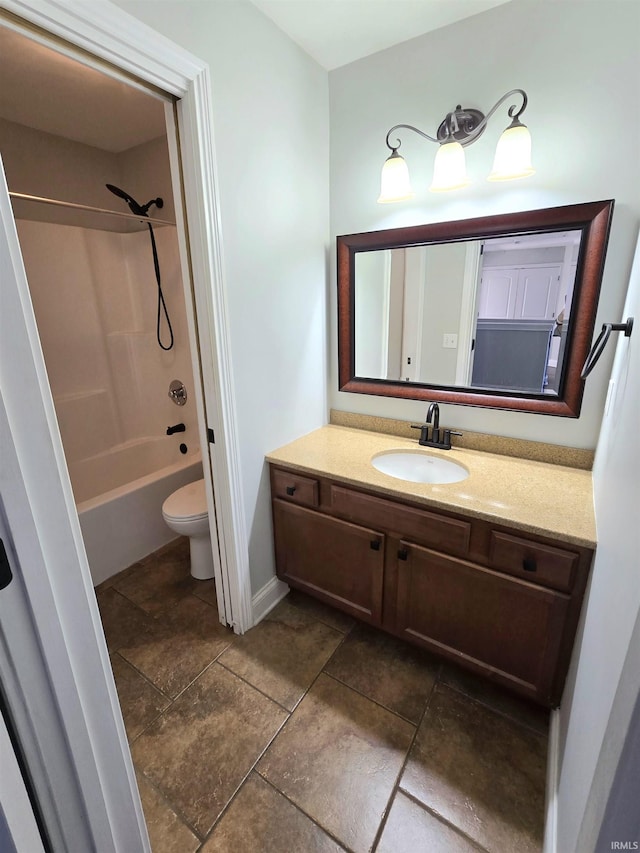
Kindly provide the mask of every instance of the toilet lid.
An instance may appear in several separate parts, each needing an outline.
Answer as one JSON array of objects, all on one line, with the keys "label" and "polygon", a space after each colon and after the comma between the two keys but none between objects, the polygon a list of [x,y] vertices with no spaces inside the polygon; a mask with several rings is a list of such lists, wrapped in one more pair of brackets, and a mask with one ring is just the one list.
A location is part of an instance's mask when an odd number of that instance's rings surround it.
[{"label": "toilet lid", "polygon": [[180,488],[170,495],[163,503],[162,511],[164,515],[172,518],[183,519],[207,515],[207,509],[204,479],[199,480],[188,484]]}]

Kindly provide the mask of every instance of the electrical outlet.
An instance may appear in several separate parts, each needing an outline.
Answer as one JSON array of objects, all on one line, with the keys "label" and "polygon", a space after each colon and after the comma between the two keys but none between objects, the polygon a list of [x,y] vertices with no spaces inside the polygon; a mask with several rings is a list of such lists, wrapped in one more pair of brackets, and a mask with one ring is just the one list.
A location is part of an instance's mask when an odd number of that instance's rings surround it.
[{"label": "electrical outlet", "polygon": [[454,333],[445,333],[443,336],[443,348],[457,348],[458,335]]}]

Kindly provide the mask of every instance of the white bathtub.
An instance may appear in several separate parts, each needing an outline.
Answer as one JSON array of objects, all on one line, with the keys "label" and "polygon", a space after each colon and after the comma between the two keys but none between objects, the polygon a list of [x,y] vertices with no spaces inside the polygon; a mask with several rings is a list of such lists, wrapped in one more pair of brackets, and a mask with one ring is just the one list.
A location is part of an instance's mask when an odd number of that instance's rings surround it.
[{"label": "white bathtub", "polygon": [[115,447],[109,451],[69,464],[69,469],[86,550],[94,584],[100,583],[175,538],[175,534],[166,525],[162,516],[161,508],[165,498],[179,487],[202,477],[202,464],[199,450],[185,455],[179,453],[175,442],[163,437],[142,439]]}]

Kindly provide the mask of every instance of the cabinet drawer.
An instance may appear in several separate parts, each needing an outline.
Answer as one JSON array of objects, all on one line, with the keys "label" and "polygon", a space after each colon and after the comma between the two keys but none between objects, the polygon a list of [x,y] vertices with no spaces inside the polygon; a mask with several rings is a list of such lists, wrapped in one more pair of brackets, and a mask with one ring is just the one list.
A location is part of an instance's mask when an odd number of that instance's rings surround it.
[{"label": "cabinet drawer", "polygon": [[319,506],[319,485],[317,480],[293,472],[276,469],[272,469],[272,492],[274,497],[286,499],[299,504],[315,507]]},{"label": "cabinet drawer", "polygon": [[489,559],[491,565],[515,576],[563,591],[570,591],[573,585],[575,572],[578,562],[578,554],[493,530],[491,534]]},{"label": "cabinet drawer", "polygon": [[434,547],[447,553],[463,556],[468,553],[471,528],[471,523],[430,512],[410,507],[338,486],[331,485],[331,505],[333,510],[350,520],[362,523],[398,534],[419,544]]}]

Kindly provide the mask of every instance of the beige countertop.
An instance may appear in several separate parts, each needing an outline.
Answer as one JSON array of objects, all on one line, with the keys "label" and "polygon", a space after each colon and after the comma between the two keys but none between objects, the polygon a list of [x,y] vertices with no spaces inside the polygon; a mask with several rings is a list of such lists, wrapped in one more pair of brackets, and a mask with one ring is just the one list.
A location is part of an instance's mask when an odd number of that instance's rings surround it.
[{"label": "beige countertop", "polygon": [[[332,425],[327,425],[266,455],[267,461],[308,473],[327,477],[393,497],[409,499],[431,507],[454,511],[577,545],[596,547],[596,535],[591,472],[573,468],[455,447],[447,451],[419,447],[417,440]],[[376,471],[370,459],[382,451],[411,449],[446,458],[463,465],[471,473],[464,481],[448,484],[427,484],[407,482]]]}]

